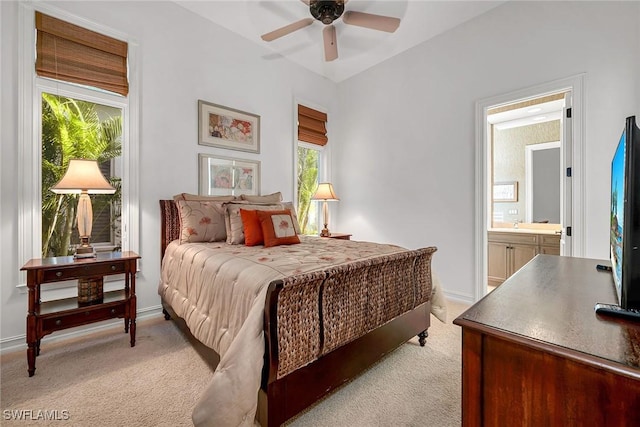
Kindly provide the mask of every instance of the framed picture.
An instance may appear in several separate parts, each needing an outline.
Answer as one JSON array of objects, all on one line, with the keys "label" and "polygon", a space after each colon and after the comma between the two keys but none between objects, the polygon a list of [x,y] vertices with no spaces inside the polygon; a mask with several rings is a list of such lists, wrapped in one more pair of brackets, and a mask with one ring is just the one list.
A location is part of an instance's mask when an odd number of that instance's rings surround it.
[{"label": "framed picture", "polygon": [[199,144],[204,145],[256,153],[260,153],[260,117],[257,115],[206,102],[199,99],[198,104],[199,117],[198,115],[199,139]]},{"label": "framed picture", "polygon": [[518,202],[518,181],[512,181],[510,182],[498,182],[494,183],[493,188],[493,200],[500,202]]},{"label": "framed picture", "polygon": [[260,195],[260,162],[251,160],[231,158],[227,157],[215,156],[200,153],[199,156],[199,195],[230,195],[237,196],[241,194],[254,195]]}]

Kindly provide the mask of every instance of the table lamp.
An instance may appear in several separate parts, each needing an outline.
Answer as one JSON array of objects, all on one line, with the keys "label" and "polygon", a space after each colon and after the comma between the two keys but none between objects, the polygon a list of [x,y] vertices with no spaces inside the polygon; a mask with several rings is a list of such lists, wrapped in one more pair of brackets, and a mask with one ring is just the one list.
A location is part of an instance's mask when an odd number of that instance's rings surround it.
[{"label": "table lamp", "polygon": [[74,159],[70,159],[67,171],[60,181],[54,186],[50,190],[57,194],[80,194],[78,202],[77,213],[77,220],[78,230],[81,242],[76,249],[75,258],[91,258],[96,256],[94,249],[89,242],[92,229],[93,214],[91,200],[88,194],[113,194],[116,190],[108,182],[100,170],[96,160]]},{"label": "table lamp", "polygon": [[339,199],[335,194],[331,183],[320,183],[315,193],[312,197],[312,200],[323,200],[323,217],[324,227],[322,230],[320,235],[323,237],[328,237],[331,235],[328,229],[328,208],[327,201],[338,201]]}]

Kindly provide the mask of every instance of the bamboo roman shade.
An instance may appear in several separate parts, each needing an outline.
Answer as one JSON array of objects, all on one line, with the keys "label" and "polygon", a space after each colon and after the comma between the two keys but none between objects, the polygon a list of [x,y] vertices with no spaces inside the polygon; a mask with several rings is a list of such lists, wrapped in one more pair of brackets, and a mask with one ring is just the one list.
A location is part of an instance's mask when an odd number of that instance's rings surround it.
[{"label": "bamboo roman shade", "polygon": [[126,96],[128,92],[127,65],[127,55],[128,47],[127,43],[86,29],[36,11],[36,19],[37,41],[36,73],[41,76],[94,87],[113,92]]},{"label": "bamboo roman shade", "polygon": [[326,128],[327,114],[318,111],[302,105],[298,105],[298,140],[322,146],[326,145],[328,141]]}]

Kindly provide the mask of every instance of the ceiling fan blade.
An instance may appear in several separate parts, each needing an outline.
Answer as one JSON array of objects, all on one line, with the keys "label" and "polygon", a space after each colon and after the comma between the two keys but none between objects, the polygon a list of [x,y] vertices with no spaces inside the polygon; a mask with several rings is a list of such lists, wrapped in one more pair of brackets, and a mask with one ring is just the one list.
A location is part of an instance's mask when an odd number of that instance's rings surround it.
[{"label": "ceiling fan blade", "polygon": [[314,22],[314,18],[305,18],[270,32],[262,35],[261,37],[263,40],[268,42],[284,36],[310,25]]},{"label": "ceiling fan blade", "polygon": [[326,62],[332,61],[338,58],[336,31],[334,25],[327,25],[323,30],[324,49],[325,59]]},{"label": "ceiling fan blade", "polygon": [[343,22],[346,24],[358,26],[391,33],[396,31],[399,26],[400,22],[399,18],[385,16],[353,11],[346,11],[343,16]]}]

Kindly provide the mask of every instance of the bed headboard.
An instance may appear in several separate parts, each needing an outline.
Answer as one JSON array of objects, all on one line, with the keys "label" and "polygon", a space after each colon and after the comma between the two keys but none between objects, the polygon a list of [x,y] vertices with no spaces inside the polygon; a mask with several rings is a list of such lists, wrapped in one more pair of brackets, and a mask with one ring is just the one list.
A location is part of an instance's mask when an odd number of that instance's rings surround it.
[{"label": "bed headboard", "polygon": [[160,200],[161,218],[161,260],[163,259],[166,248],[171,241],[179,238],[180,234],[180,224],[178,211],[174,200]]}]

